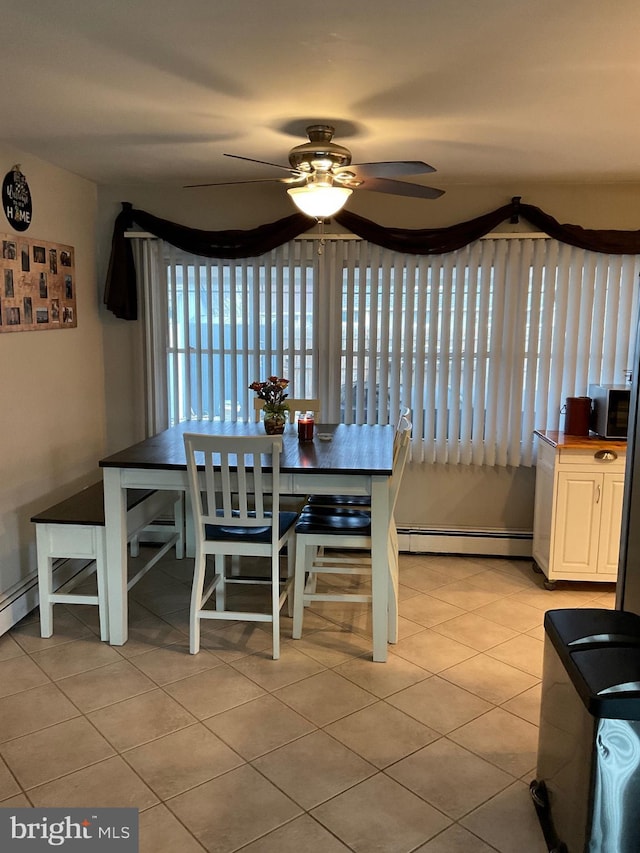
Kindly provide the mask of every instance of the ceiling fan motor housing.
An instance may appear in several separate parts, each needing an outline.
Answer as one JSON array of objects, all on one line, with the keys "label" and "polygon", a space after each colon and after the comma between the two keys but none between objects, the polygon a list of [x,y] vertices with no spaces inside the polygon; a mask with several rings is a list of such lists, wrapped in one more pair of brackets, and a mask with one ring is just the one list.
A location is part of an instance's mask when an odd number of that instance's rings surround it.
[{"label": "ceiling fan motor housing", "polygon": [[334,133],[334,128],[327,125],[311,125],[306,129],[310,142],[295,146],[289,153],[289,163],[293,168],[302,172],[329,172],[333,169],[350,165],[352,158],[351,152],[346,148],[331,141]]},{"label": "ceiling fan motor housing", "polygon": [[[305,128],[310,141],[294,147],[289,152],[289,167],[278,164],[234,154],[225,154],[225,156],[279,169],[288,173],[287,177],[267,179],[291,185],[287,192],[292,194],[302,190],[313,191],[319,198],[321,190],[327,197],[325,190],[339,190],[331,194],[335,197],[342,194],[344,205],[344,192],[362,187],[366,190],[406,197],[435,199],[442,195],[443,190],[401,180],[406,176],[420,175],[435,171],[433,167],[421,161],[392,161],[352,164],[352,155],[350,150],[333,142],[334,127],[327,124],[312,124]],[[246,181],[238,181],[233,183],[260,183],[261,179]],[[230,183],[225,181],[218,184],[190,185],[195,186],[215,186]],[[296,202],[303,212],[307,212],[302,205]]]}]

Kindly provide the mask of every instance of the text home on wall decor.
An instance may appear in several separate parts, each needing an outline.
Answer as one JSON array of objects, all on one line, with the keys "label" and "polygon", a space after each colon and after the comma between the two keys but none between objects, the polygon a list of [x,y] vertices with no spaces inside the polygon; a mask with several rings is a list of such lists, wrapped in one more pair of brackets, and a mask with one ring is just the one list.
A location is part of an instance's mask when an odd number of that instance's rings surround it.
[{"label": "text home on wall decor", "polygon": [[28,183],[18,163],[5,175],[2,186],[2,204],[5,215],[11,227],[20,232],[26,231],[31,224],[32,212],[32,200]]},{"label": "text home on wall decor", "polygon": [[28,331],[72,328],[77,326],[76,303],[76,285],[73,247],[13,234],[0,234],[0,332]]}]

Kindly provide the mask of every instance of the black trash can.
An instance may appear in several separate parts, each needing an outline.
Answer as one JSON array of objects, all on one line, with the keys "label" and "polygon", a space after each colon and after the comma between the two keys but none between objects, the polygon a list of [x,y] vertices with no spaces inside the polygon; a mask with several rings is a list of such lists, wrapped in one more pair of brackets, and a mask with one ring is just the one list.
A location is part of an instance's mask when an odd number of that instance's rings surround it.
[{"label": "black trash can", "polygon": [[530,788],[549,850],[570,853],[640,853],[640,821],[637,816],[640,800],[640,616],[633,613],[596,609],[566,609],[549,611],[544,615],[545,639],[537,767],[537,776]]}]

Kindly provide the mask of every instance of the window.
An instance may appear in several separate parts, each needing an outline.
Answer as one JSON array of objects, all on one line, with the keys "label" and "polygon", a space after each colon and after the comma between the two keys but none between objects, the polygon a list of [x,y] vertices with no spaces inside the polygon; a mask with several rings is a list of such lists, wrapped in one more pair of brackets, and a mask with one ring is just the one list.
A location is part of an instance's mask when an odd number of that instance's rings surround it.
[{"label": "window", "polygon": [[168,332],[167,367],[169,422],[174,423],[188,419],[229,420],[252,418],[253,409],[248,388],[251,382],[275,373],[287,376],[302,396],[309,394],[313,378],[313,352],[314,348],[312,267],[303,264],[298,253],[297,262],[266,263],[258,261],[246,265],[225,261],[208,262],[199,258],[176,258],[167,267]]},{"label": "window", "polygon": [[147,296],[152,308],[147,325],[150,395],[158,426],[187,419],[249,419],[253,417],[251,381],[275,374],[289,377],[292,397],[320,396],[325,421],[393,423],[400,406],[409,406],[413,414],[413,458],[427,462],[487,465],[531,465],[534,428],[560,429],[564,398],[586,394],[590,382],[622,382],[632,362],[637,310],[638,257],[591,254],[551,240],[520,236],[485,239],[443,256],[406,256],[354,239],[327,239],[319,254],[316,242],[301,239],[254,260],[222,261],[194,257],[162,244],[138,250],[139,263],[147,269]]}]

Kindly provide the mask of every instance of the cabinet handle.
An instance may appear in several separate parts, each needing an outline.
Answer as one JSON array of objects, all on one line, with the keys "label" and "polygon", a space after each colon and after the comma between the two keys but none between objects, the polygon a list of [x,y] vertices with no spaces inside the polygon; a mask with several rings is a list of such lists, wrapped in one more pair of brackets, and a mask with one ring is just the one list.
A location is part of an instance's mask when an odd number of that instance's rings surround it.
[{"label": "cabinet handle", "polygon": [[618,458],[618,454],[613,450],[601,449],[594,454],[594,458],[598,460],[605,461],[613,461]]},{"label": "cabinet handle", "polygon": [[599,483],[596,487],[596,504],[598,504],[601,496],[601,487]]}]

